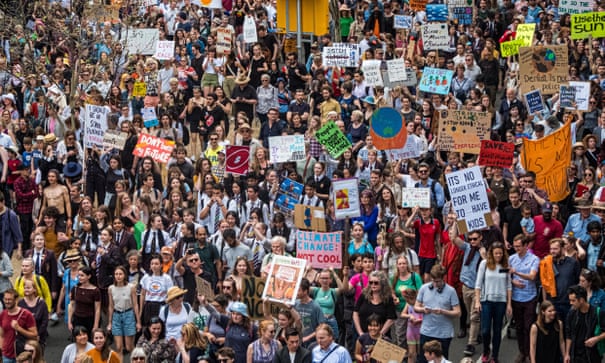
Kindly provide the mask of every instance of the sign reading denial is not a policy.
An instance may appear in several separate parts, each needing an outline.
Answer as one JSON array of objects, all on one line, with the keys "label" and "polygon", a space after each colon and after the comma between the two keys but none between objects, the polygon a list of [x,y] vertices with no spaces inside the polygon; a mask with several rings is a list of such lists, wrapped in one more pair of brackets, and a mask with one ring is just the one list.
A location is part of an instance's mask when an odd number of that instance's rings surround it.
[{"label": "sign reading denial is not a policy", "polygon": [[519,63],[520,83],[521,93],[525,94],[535,89],[539,89],[543,95],[551,95],[558,92],[560,85],[568,82],[568,51],[566,45],[560,46],[550,46],[522,47],[519,50]]},{"label": "sign reading denial is not a policy", "polygon": [[458,217],[458,226],[463,234],[464,233],[488,227],[491,221],[489,204],[486,189],[479,165],[474,167],[446,174],[446,178],[452,201],[452,206]]}]

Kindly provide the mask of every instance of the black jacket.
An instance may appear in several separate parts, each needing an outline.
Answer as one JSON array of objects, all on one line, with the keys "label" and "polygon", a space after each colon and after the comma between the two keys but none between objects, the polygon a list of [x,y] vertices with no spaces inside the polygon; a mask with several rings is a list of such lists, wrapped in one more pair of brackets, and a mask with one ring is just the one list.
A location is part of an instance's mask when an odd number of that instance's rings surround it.
[{"label": "black jacket", "polygon": [[[571,360],[574,361],[575,351],[574,351],[576,339],[579,339],[583,341],[595,336],[595,329],[598,321],[601,327],[601,332],[605,332],[605,311],[601,309],[597,318],[597,308],[591,305],[585,319],[586,319],[585,323],[587,327],[586,332],[586,336],[582,337],[577,336],[578,331],[577,327],[580,316],[577,310],[571,309],[568,314],[565,325],[565,339],[571,339],[571,345],[570,352]],[[588,363],[597,363],[602,361],[598,351],[597,344],[591,348],[586,347],[588,356]]]},{"label": "black jacket", "polygon": [[[312,356],[310,351],[302,347],[299,347],[296,353],[294,363],[312,363]],[[274,357],[273,363],[291,363],[290,359],[289,352],[287,347],[282,347],[277,353]],[[301,342],[302,344],[302,339]]]}]

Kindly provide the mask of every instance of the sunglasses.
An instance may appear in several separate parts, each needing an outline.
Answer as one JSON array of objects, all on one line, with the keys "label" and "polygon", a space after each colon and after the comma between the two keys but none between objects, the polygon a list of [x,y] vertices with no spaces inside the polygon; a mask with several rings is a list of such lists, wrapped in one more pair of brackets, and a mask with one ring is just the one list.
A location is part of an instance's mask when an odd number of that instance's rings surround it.
[{"label": "sunglasses", "polygon": [[372,285],[378,285],[381,283],[378,281],[369,281],[369,284]]},{"label": "sunglasses", "polygon": [[479,240],[479,238],[468,238],[469,241],[475,241]]},{"label": "sunglasses", "polygon": [[145,357],[132,357],[131,360],[136,361],[140,361],[138,360],[144,361],[145,359]]},{"label": "sunglasses", "polygon": [[198,258],[193,258],[195,259],[190,259],[189,262],[197,262],[201,260]]}]

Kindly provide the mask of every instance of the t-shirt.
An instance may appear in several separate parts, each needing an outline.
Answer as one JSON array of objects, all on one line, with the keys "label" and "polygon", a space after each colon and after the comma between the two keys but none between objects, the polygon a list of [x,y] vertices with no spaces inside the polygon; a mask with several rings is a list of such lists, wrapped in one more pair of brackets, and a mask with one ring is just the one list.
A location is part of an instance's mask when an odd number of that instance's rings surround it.
[{"label": "t-shirt", "polygon": [[164,302],[166,298],[168,289],[173,286],[173,282],[170,276],[166,274],[163,274],[159,276],[146,274],[141,280],[140,284],[145,291],[145,301]]},{"label": "t-shirt", "polygon": [[89,289],[77,286],[72,289],[70,300],[75,303],[75,309],[73,315],[79,317],[85,318],[86,317],[93,317],[95,313],[95,302],[100,301],[101,297],[99,288]]},{"label": "t-shirt", "polygon": [[418,256],[424,258],[436,258],[437,256],[435,249],[435,244],[434,242],[437,236],[440,236],[441,231],[441,227],[439,221],[434,218],[432,223],[426,223],[419,218],[415,220],[413,225],[417,232],[418,230],[419,240],[419,251]]},{"label": "t-shirt", "polygon": [[0,313],[0,326],[3,331],[2,356],[13,359],[16,357],[15,344],[16,333],[11,324],[14,319],[21,327],[27,330],[37,325],[32,314],[27,309],[19,308],[18,312],[12,316],[6,309]]},{"label": "t-shirt", "polygon": [[513,238],[519,234],[523,233],[520,223],[522,218],[521,210],[520,207],[515,208],[511,206],[507,206],[504,210],[502,218],[504,224],[505,222],[508,226],[507,242],[511,243],[513,242]]},{"label": "t-shirt", "polygon": [[368,317],[373,314],[376,314],[382,318],[382,321],[393,320],[397,319],[394,302],[391,298],[379,304],[374,304],[367,300],[364,294],[362,294],[357,301],[353,310],[358,313],[360,317],[360,326],[363,332],[368,332],[368,321],[366,317]]}]

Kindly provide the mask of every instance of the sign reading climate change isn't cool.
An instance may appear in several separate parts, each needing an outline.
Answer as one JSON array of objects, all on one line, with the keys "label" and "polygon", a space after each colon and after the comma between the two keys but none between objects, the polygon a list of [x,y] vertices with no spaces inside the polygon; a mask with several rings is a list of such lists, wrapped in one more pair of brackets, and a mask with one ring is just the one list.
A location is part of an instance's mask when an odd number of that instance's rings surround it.
[{"label": "sign reading climate change isn't cool", "polygon": [[326,233],[322,233],[307,231],[301,231],[299,230],[296,235],[297,247],[297,258],[305,259],[314,268],[327,268],[332,267],[337,269],[342,267],[342,253],[341,249],[342,241],[342,232]]},{"label": "sign reading climate change isn't cool", "polygon": [[[479,166],[474,167],[446,174],[446,178],[451,197],[453,207],[457,215],[459,222],[463,221],[467,232],[488,227],[488,221],[486,217],[490,212],[486,189]],[[460,228],[463,232],[465,228]]]}]

